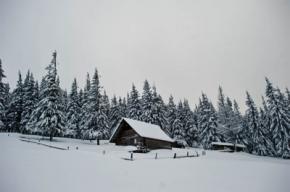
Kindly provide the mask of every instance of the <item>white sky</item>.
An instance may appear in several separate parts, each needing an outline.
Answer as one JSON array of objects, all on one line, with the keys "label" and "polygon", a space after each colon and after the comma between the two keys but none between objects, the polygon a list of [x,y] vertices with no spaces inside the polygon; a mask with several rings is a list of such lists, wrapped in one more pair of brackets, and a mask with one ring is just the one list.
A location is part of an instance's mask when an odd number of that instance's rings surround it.
[{"label": "white sky", "polygon": [[226,94],[232,98],[236,98],[244,110],[245,90],[249,90],[256,102],[260,104],[260,97],[264,92],[265,83],[263,77],[268,76],[277,85],[281,88],[290,87],[290,0],[146,0],[8,0],[0,0],[0,54],[7,77],[7,81],[14,87],[17,79],[18,68],[25,74],[29,68],[39,80],[44,74],[44,69],[51,60],[51,54],[54,49],[58,51],[59,71],[62,87],[69,89],[73,78],[77,77],[79,84],[83,86],[87,72],[93,73],[96,66],[101,74],[101,82],[110,96],[114,94],[125,96],[133,81],[141,92],[144,79],[148,79],[151,83],[156,85],[158,90],[165,99],[172,93],[176,100],[184,98],[188,98],[191,104],[196,104],[203,90],[216,103],[218,85],[222,85]]}]

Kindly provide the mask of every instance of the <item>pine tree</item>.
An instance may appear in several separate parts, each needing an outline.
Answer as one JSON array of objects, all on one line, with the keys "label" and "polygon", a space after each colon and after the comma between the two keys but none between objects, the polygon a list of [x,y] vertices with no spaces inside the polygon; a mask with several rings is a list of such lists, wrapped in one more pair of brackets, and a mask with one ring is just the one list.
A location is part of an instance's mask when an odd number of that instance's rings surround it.
[{"label": "pine tree", "polygon": [[4,75],[4,71],[2,67],[2,62],[0,58],[0,130],[6,129],[5,128],[5,116],[6,102],[5,95],[7,91],[6,89],[6,85],[3,83],[3,79],[7,76]]},{"label": "pine tree", "polygon": [[259,149],[258,153],[259,155],[268,156],[274,156],[275,154],[275,150],[273,144],[273,143],[271,140],[271,133],[269,129],[268,118],[269,120],[269,115],[265,109],[260,108],[260,119],[259,117],[260,123],[259,121],[260,125],[259,124],[260,128],[261,126],[260,133],[257,134],[260,135],[259,140],[259,144],[261,149]]},{"label": "pine tree", "polygon": [[109,115],[110,107],[110,103],[109,98],[105,90],[102,96],[102,103],[104,111],[104,112],[108,118]]},{"label": "pine tree", "polygon": [[118,100],[118,107],[120,111],[121,117],[127,117],[127,113],[128,109],[127,111],[126,99],[124,98],[119,97]]},{"label": "pine tree", "polygon": [[173,96],[171,95],[169,98],[169,100],[168,104],[166,108],[167,109],[166,116],[167,122],[166,129],[168,134],[169,132],[169,134],[172,139],[174,135],[173,130],[174,132],[173,127],[173,125],[177,117],[177,112],[176,105],[175,105]]},{"label": "pine tree", "polygon": [[7,127],[9,132],[13,131],[19,132],[20,130],[20,123],[22,118],[21,117],[23,110],[23,86],[21,73],[19,72],[17,84],[15,89],[12,94],[12,97],[8,107],[7,115],[8,124],[7,122]]},{"label": "pine tree", "polygon": [[30,71],[28,71],[23,85],[23,111],[21,117],[21,123],[20,132],[25,133],[26,131],[26,126],[31,117],[32,111],[34,110],[37,101],[34,94],[35,92],[35,83],[33,75]]},{"label": "pine tree", "polygon": [[173,133],[173,138],[176,140],[180,141],[184,141],[185,139],[185,133],[183,121],[183,113],[182,115],[183,109],[183,105],[181,101],[180,101],[177,106],[176,117],[176,118],[173,123],[172,125]]},{"label": "pine tree", "polygon": [[61,97],[61,93],[57,81],[56,57],[57,55],[55,51],[53,54],[53,58],[51,62],[46,69],[48,74],[45,76],[45,80],[46,84],[43,91],[43,97],[37,105],[36,109],[32,113],[30,120],[26,127],[29,130],[34,133],[40,133],[45,136],[49,136],[51,142],[53,137],[57,135],[61,135],[64,129],[65,123],[64,121],[65,117],[61,108],[59,101]]},{"label": "pine tree", "polygon": [[224,93],[223,92],[222,87],[219,87],[218,102],[218,111],[217,113],[219,125],[219,132],[222,133],[223,136],[227,142],[235,142],[236,138],[235,138],[238,131],[234,121],[235,115],[233,109],[233,105],[231,100],[229,97],[225,97]]},{"label": "pine tree", "polygon": [[243,117],[240,111],[240,109],[236,100],[234,100],[233,115],[234,115],[232,121],[232,125],[234,129],[233,130],[233,135],[235,135],[231,138],[234,138],[234,141],[231,141],[235,143],[247,145],[247,138],[245,137],[246,131],[245,126],[246,128],[245,123]]},{"label": "pine tree", "polygon": [[98,116],[99,121],[98,122],[99,130],[101,134],[101,138],[104,139],[109,139],[110,135],[110,124],[108,116],[109,115],[110,105],[108,96],[106,94],[102,95],[100,103],[99,118]]},{"label": "pine tree", "polygon": [[88,101],[86,105],[86,113],[83,120],[84,120],[84,126],[85,128],[84,133],[84,137],[91,140],[91,139],[95,139],[108,138],[109,132],[109,127],[107,118],[105,112],[105,108],[103,104],[103,98],[101,94],[101,88],[99,80],[99,77],[97,69],[96,69],[92,80],[88,97]]},{"label": "pine tree", "polygon": [[152,98],[152,123],[158,125],[163,129],[165,129],[166,125],[166,118],[165,109],[165,105],[161,96],[157,93],[156,88],[154,85],[153,89]]},{"label": "pine tree", "polygon": [[198,140],[200,145],[205,149],[210,149],[211,147],[211,143],[213,142],[217,142],[221,141],[221,136],[218,134],[217,129],[218,125],[217,120],[217,115],[215,110],[211,102],[210,102],[205,94],[202,94],[202,99],[201,97],[200,103],[198,107]]},{"label": "pine tree", "polygon": [[258,129],[259,121],[258,116],[258,112],[253,100],[248,92],[246,92],[246,105],[248,108],[245,113],[245,119],[247,123],[247,127],[246,134],[248,146],[247,144],[247,149],[251,154],[254,150],[254,147],[256,143],[254,141],[254,131],[257,131]]},{"label": "pine tree", "polygon": [[85,126],[86,120],[85,118],[88,113],[89,98],[89,94],[91,85],[89,73],[87,73],[87,75],[84,89],[83,94],[83,96],[81,98],[81,109],[80,120],[81,118],[79,125],[80,123],[79,127],[81,128],[81,134],[84,139],[86,133],[85,132]]},{"label": "pine tree", "polygon": [[194,115],[191,109],[190,108],[189,104],[187,100],[184,100],[183,105],[183,122],[185,133],[185,139],[189,146],[193,146],[197,145],[195,144],[197,140],[197,128],[195,122]]},{"label": "pine tree", "polygon": [[66,90],[62,90],[60,87],[60,91],[59,89],[61,96],[59,99],[60,107],[61,105],[61,110],[64,111],[67,109],[69,100],[68,94]]},{"label": "pine tree", "polygon": [[271,82],[266,77],[266,93],[267,101],[269,112],[270,117],[269,118],[269,123],[270,129],[272,133],[272,141],[274,145],[275,151],[275,155],[278,157],[286,158],[290,157],[289,140],[290,115],[288,112],[288,108],[286,105],[285,97],[278,88],[273,87]]},{"label": "pine tree", "polygon": [[110,131],[109,129],[110,134],[111,136],[111,134],[118,124],[122,118],[120,107],[119,108],[118,102],[116,97],[115,95],[112,99],[111,103],[111,107],[109,113]]},{"label": "pine tree", "polygon": [[220,124],[226,127],[228,116],[227,110],[226,103],[225,95],[224,95],[222,87],[220,85],[218,92],[218,113],[217,111],[218,119]]},{"label": "pine tree", "polygon": [[83,98],[84,94],[83,96],[83,91],[84,90],[80,89],[78,97],[79,99],[79,103],[81,107],[83,104]]},{"label": "pine tree", "polygon": [[142,110],[141,106],[141,102],[139,96],[138,90],[136,88],[134,84],[132,85],[132,89],[129,96],[128,103],[128,117],[132,119],[139,120],[141,120]]},{"label": "pine tree", "polygon": [[246,100],[246,104],[248,108],[247,108],[245,116],[246,116],[248,129],[248,146],[247,148],[251,153],[259,155],[266,155],[267,153],[267,149],[265,145],[265,140],[264,135],[260,122],[259,114],[255,104],[253,100],[248,92],[246,92],[247,99]]},{"label": "pine tree", "polygon": [[[232,102],[228,96],[226,99],[226,101],[225,110],[227,114],[227,116],[225,126],[227,129],[225,135],[226,136],[225,140],[228,142],[235,143],[237,139],[237,135],[240,130],[241,126],[240,115],[239,109],[236,102],[234,104],[237,106],[233,106]],[[235,114],[234,107],[236,107],[236,112]]]},{"label": "pine tree", "polygon": [[67,127],[65,135],[68,136],[78,138],[82,137],[81,136],[80,123],[80,119],[81,107],[79,101],[79,99],[77,81],[75,78],[72,84],[71,91],[69,97],[67,109],[66,108],[67,113],[66,116],[67,114],[66,120],[67,118]]},{"label": "pine tree", "polygon": [[152,92],[151,88],[147,80],[145,80],[143,88],[142,98],[141,101],[142,107],[142,111],[141,120],[148,123],[153,123],[152,110]]},{"label": "pine tree", "polygon": [[86,103],[89,99],[89,95],[91,86],[91,82],[89,73],[87,73],[86,84],[85,83],[84,94],[84,103]]}]

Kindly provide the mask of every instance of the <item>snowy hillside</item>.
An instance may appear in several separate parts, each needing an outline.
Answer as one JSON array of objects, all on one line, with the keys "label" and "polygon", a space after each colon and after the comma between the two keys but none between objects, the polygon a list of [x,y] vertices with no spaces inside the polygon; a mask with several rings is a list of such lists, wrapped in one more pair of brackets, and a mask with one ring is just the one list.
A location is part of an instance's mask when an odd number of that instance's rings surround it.
[{"label": "snowy hillside", "polygon": [[[220,192],[228,191],[235,192],[277,192],[286,192],[290,191],[290,161],[266,157],[260,157],[242,153],[227,153],[207,151],[205,156],[191,158],[173,159],[172,157],[175,152],[181,155],[187,152],[194,153],[196,149],[184,149],[162,150],[152,151],[147,154],[140,154],[135,156],[136,161],[128,161],[121,159],[124,157],[130,157],[125,147],[116,146],[104,142],[99,147],[94,143],[79,140],[58,138],[53,142],[45,141],[39,141],[42,143],[48,143],[54,146],[66,148],[69,146],[69,150],[60,150],[33,143],[29,143],[20,141],[20,134],[14,134],[0,133],[0,192],[61,192],[66,191],[70,192],[85,191],[158,191],[175,192],[179,191]],[[155,153],[164,158],[156,160],[154,159]]]}]

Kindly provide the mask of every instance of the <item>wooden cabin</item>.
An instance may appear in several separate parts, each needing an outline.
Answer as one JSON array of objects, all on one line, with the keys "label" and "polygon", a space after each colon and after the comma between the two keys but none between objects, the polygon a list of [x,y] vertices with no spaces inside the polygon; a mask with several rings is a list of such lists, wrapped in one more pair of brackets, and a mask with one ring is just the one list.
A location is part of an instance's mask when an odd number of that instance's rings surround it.
[{"label": "wooden cabin", "polygon": [[245,145],[241,144],[237,144],[222,142],[212,142],[211,145],[212,145],[211,149],[214,150],[216,150],[228,152],[236,152],[245,151],[246,147]]},{"label": "wooden cabin", "polygon": [[157,125],[152,124],[134,120],[126,118],[123,118],[118,125],[114,131],[110,139],[110,142],[114,143],[117,145],[132,145],[149,149],[161,149],[159,148],[171,149],[174,142],[174,140],[172,139]]}]

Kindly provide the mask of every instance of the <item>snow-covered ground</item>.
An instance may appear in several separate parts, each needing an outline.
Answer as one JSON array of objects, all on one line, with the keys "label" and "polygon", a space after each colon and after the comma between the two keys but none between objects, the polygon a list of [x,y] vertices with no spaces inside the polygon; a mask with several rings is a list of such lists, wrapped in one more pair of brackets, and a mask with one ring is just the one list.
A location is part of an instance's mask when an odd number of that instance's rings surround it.
[{"label": "snow-covered ground", "polygon": [[[162,150],[151,151],[149,154],[134,154],[135,161],[127,161],[122,159],[130,156],[126,147],[115,146],[104,141],[98,146],[93,142],[72,139],[56,138],[56,142],[42,141],[39,142],[50,144],[54,146],[66,148],[69,146],[69,150],[60,150],[33,143],[24,142],[19,140],[22,135],[14,134],[0,133],[0,192],[62,192],[66,191],[70,192],[87,191],[122,191],[126,192],[135,191],[156,191],[177,192],[181,191],[212,192],[290,192],[290,161],[286,160],[254,156],[244,153],[227,153],[211,151],[207,151],[205,156],[190,158],[172,159],[175,152],[179,155],[185,155],[188,150],[190,154],[195,153],[196,149],[184,149]],[[156,160],[154,158],[156,153],[163,158]],[[25,136],[37,142],[37,137]]]}]

